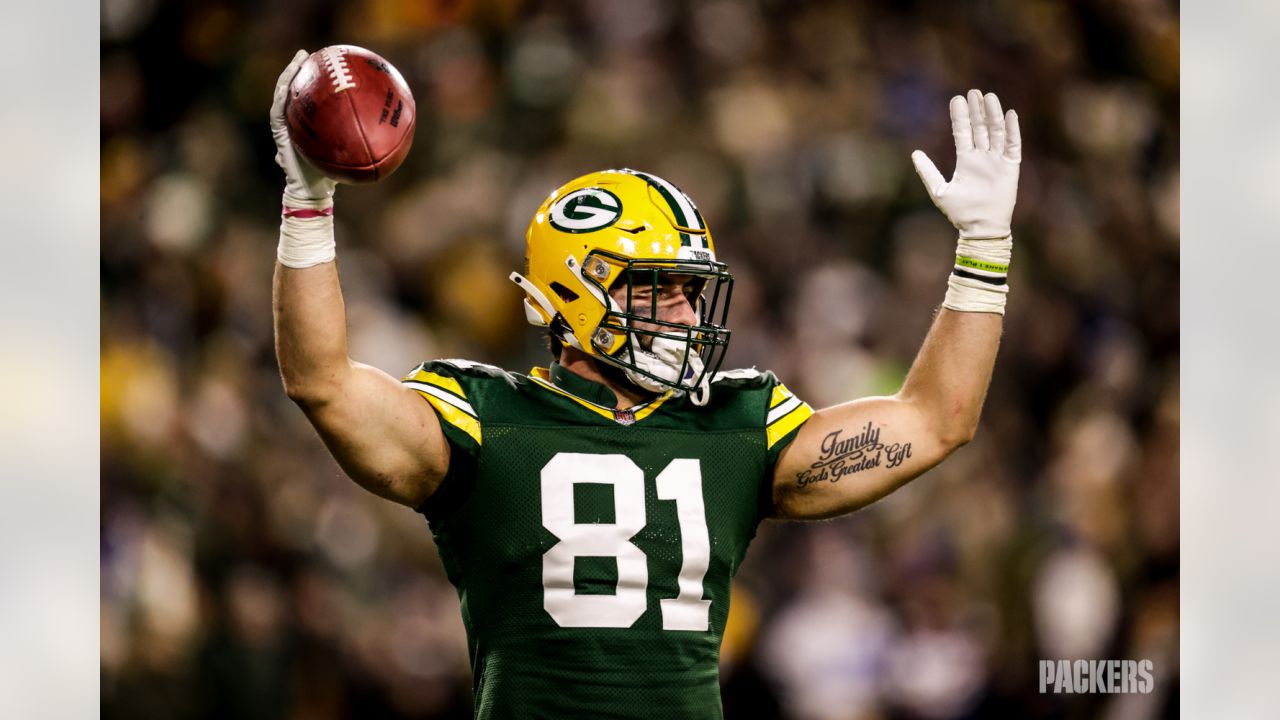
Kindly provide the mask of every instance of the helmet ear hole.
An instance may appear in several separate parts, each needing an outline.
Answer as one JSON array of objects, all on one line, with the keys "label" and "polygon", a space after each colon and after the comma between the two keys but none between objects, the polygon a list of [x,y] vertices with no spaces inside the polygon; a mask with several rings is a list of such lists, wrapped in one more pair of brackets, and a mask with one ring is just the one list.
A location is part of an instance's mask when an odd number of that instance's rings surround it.
[{"label": "helmet ear hole", "polygon": [[572,302],[578,299],[578,294],[569,289],[569,288],[558,282],[552,282],[550,285],[551,289],[557,293],[561,300],[567,303]]}]

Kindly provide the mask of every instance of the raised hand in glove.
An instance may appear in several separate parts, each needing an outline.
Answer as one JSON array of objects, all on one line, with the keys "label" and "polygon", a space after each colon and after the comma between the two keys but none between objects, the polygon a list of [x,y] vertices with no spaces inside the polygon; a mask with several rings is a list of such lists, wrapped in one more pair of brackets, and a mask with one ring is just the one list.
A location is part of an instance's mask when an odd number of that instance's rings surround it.
[{"label": "raised hand in glove", "polygon": [[277,259],[284,267],[303,269],[332,261],[336,257],[332,212],[335,182],[326,177],[297,152],[289,136],[285,113],[285,107],[291,81],[309,54],[304,50],[299,50],[277,80],[270,112],[270,123],[277,150],[274,161],[284,170],[286,181],[282,203],[282,214]]},{"label": "raised hand in glove", "polygon": [[957,228],[962,239],[983,239],[1006,238],[1011,235],[1011,218],[1016,199],[1022,144],[1017,114],[1011,110],[1003,114],[998,97],[991,92],[984,96],[977,89],[968,91],[967,99],[956,95],[950,102],[950,113],[957,157],[955,171],[950,181],[946,180],[926,154],[919,150],[914,151],[911,157],[916,170],[935,204]]},{"label": "raised hand in glove", "polygon": [[285,109],[290,83],[309,54],[304,50],[299,50],[278,78],[274,92],[270,115],[270,123],[277,150],[275,161],[285,171],[286,183],[284,194],[284,204],[286,208],[310,209],[322,209],[331,207],[336,183],[325,176],[297,152],[289,136],[286,120]]},{"label": "raised hand in glove", "polygon": [[1003,113],[998,98],[990,93],[984,96],[977,89],[969,91],[967,98],[956,96],[950,101],[950,115],[957,156],[955,171],[950,181],[946,180],[927,156],[918,150],[912,153],[913,164],[933,201],[959,231],[955,263],[943,306],[955,311],[1004,314],[1008,289],[1007,279],[1012,251],[1011,219],[1015,203],[1021,158],[1022,141],[1016,112]]}]

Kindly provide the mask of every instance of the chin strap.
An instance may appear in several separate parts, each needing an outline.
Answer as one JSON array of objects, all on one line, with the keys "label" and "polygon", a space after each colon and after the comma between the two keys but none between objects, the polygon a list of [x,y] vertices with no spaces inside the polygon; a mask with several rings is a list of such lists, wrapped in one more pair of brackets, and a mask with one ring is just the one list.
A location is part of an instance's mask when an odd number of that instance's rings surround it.
[{"label": "chin strap", "polygon": [[696,389],[690,392],[689,396],[691,401],[696,406],[702,407],[708,403],[710,396],[710,385],[711,379],[708,374],[702,381]]},{"label": "chin strap", "polygon": [[[703,359],[691,350],[688,343],[664,337],[656,337],[652,344],[652,351],[636,347],[635,364],[641,370],[668,382],[664,383],[635,370],[625,369],[626,378],[640,387],[653,392],[662,392],[674,386],[682,386],[696,406],[703,406],[708,402],[710,394],[710,376],[704,373]],[[684,381],[702,377],[698,386],[691,388],[684,386]],[[678,376],[682,367],[685,371],[684,377]]]}]

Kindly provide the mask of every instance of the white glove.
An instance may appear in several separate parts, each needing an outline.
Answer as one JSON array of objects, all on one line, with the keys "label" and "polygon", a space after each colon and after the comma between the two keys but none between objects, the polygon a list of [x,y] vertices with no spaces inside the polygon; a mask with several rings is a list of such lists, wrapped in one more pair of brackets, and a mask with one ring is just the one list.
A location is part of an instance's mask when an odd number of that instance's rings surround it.
[{"label": "white glove", "polygon": [[984,96],[977,89],[969,91],[967,99],[955,95],[950,102],[950,113],[957,157],[955,172],[948,183],[925,153],[917,149],[911,156],[915,168],[935,204],[957,228],[962,239],[1008,238],[1011,234],[1011,218],[1015,203],[1021,156],[1021,138],[1017,115],[1013,110],[1003,115],[998,97],[991,92]]},{"label": "white glove", "polygon": [[275,161],[285,171],[286,183],[284,194],[284,205],[289,208],[308,209],[323,209],[331,207],[336,184],[308,162],[295,149],[289,135],[286,119],[285,108],[290,83],[309,54],[304,50],[299,50],[277,80],[270,113],[270,123],[277,150]]},{"label": "white glove", "polygon": [[304,50],[299,50],[277,80],[270,115],[270,123],[277,150],[275,161],[285,171],[286,183],[282,201],[282,215],[277,260],[286,267],[302,269],[333,261],[337,253],[333,228],[333,196],[336,184],[305,160],[296,150],[290,138],[286,121],[285,106],[291,81],[309,54]]}]

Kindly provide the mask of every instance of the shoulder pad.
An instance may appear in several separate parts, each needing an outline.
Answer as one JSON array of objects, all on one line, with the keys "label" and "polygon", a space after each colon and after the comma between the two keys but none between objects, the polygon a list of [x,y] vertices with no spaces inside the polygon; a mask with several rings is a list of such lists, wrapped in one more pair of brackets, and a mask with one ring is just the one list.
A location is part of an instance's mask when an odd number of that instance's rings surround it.
[{"label": "shoulder pad", "polygon": [[433,406],[442,420],[442,426],[453,445],[473,453],[482,443],[482,420],[484,406],[503,402],[502,396],[514,382],[514,376],[499,367],[460,359],[424,361],[402,379],[402,383],[416,391]]},{"label": "shoulder pad", "polygon": [[746,380],[758,378],[764,375],[757,369],[753,367],[717,372],[712,379],[712,383],[719,382],[723,380]]},{"label": "shoulder pad", "polygon": [[713,386],[725,390],[730,388],[749,389],[767,388],[777,382],[771,371],[761,371],[753,367],[719,372],[714,375],[711,382]]},{"label": "shoulder pad", "polygon": [[441,359],[422,364],[425,365],[439,364],[451,366],[462,371],[482,375],[499,375],[504,376],[508,373],[503,369],[494,365],[463,359],[454,359]]},{"label": "shoulder pad", "polygon": [[713,402],[736,404],[752,414],[753,422],[762,424],[766,432],[767,447],[776,461],[776,455],[795,435],[799,428],[813,413],[813,409],[781,383],[772,371],[753,368],[744,368],[717,373],[712,380],[716,391],[712,393]]}]

